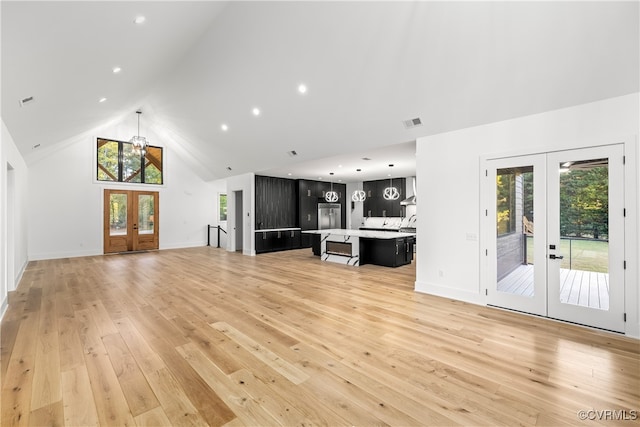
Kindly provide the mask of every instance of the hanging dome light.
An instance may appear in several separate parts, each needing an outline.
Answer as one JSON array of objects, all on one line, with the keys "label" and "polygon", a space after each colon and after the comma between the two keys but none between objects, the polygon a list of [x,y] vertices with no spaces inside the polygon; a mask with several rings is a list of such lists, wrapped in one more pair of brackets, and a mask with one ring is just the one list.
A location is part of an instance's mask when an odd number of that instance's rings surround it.
[{"label": "hanging dome light", "polygon": [[[392,179],[391,177],[390,179],[390,186],[384,189],[383,196],[384,200],[398,200],[400,196],[400,194],[397,188],[393,186]],[[389,163],[389,167],[391,168],[395,165]]]},{"label": "hanging dome light", "polygon": [[[338,201],[339,197],[338,193],[333,190],[333,182],[331,182],[331,190],[325,193],[325,201],[330,203],[334,203]],[[332,177],[334,174],[332,171],[330,174]]]},{"label": "hanging dome light", "polygon": [[354,202],[361,202],[365,201],[366,197],[366,192],[362,190],[355,190],[352,195],[350,199]]},{"label": "hanging dome light", "polygon": [[132,143],[134,151],[141,153],[142,156],[144,156],[146,152],[146,148],[148,143],[145,137],[140,136],[140,116],[142,113],[142,111],[137,109],[136,113],[138,116],[138,131],[137,135],[132,137],[130,141]]}]

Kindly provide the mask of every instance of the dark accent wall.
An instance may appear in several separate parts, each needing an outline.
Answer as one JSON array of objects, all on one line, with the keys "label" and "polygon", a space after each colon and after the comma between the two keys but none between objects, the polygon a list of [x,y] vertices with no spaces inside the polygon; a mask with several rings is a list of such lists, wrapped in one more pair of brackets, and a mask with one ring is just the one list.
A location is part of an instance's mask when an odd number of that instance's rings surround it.
[{"label": "dark accent wall", "polygon": [[290,179],[262,176],[256,175],[255,180],[255,214],[256,222],[255,226],[256,230],[267,229],[297,227],[297,206],[298,204],[296,186],[297,187],[296,181]]}]

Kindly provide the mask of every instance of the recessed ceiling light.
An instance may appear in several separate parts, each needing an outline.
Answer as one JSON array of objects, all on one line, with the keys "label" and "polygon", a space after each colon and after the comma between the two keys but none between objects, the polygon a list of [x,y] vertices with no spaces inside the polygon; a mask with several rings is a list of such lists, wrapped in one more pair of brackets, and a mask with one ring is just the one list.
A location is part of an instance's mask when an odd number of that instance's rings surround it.
[{"label": "recessed ceiling light", "polygon": [[340,164],[340,165],[337,166],[340,168],[342,168],[344,166]]},{"label": "recessed ceiling light", "polygon": [[305,94],[307,91],[307,86],[304,84],[300,84],[298,87],[298,92],[301,94]]},{"label": "recessed ceiling light", "polygon": [[103,97],[99,99],[99,102],[102,103],[106,101],[108,99],[104,97]]},{"label": "recessed ceiling light", "polygon": [[226,132],[227,130],[228,132],[228,125],[226,124],[222,124],[221,126],[221,130]]},{"label": "recessed ceiling light", "polygon": [[252,110],[252,114],[255,116],[259,116],[261,113],[260,109],[256,107],[255,106]]},{"label": "recessed ceiling light", "polygon": [[292,173],[288,173],[288,176],[292,176]]},{"label": "recessed ceiling light", "polygon": [[139,16],[135,18],[134,23],[137,24],[141,24],[145,22],[146,20],[147,19],[143,16]]},{"label": "recessed ceiling light", "polygon": [[116,74],[121,72],[122,71],[121,67],[117,66],[113,68],[113,73],[115,73]]}]

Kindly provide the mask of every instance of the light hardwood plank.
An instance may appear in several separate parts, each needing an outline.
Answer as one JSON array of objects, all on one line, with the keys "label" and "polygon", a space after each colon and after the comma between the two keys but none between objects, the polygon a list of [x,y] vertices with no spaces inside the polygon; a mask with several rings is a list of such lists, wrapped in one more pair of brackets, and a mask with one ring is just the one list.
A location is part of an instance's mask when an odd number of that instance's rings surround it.
[{"label": "light hardwood plank", "polygon": [[[415,264],[393,269],[369,265],[353,267],[321,262],[308,249],[248,257],[214,248],[192,248],[135,254],[39,261],[28,264],[18,289],[12,293],[1,327],[2,389],[1,425],[160,425],[187,426],[322,425],[331,426],[364,425],[577,425],[579,409],[636,410],[640,401],[640,341],[609,333],[414,292]],[[591,285],[581,295],[576,272],[563,273],[562,298],[576,302],[588,295],[590,304],[596,298]],[[596,274],[598,290],[608,289],[607,278]],[[524,292],[524,276],[513,290]]]},{"label": "light hardwood plank", "polygon": [[94,399],[91,387],[91,382],[87,371],[84,364],[65,371],[61,374],[64,406],[63,410],[64,414],[64,424],[68,426],[98,426],[99,422]]}]

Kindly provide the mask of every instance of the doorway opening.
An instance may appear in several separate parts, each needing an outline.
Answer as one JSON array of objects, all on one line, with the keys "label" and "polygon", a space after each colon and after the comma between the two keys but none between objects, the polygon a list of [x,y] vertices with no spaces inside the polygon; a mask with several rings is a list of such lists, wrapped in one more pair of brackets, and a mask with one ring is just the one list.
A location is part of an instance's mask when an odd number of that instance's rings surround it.
[{"label": "doorway opening", "polygon": [[243,191],[234,191],[235,203],[235,228],[234,226],[235,233],[235,249],[238,253],[243,251],[243,242],[244,236],[243,229],[244,225],[243,216]]}]

